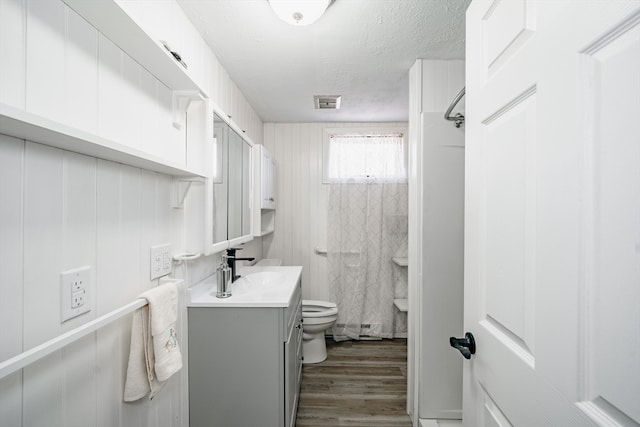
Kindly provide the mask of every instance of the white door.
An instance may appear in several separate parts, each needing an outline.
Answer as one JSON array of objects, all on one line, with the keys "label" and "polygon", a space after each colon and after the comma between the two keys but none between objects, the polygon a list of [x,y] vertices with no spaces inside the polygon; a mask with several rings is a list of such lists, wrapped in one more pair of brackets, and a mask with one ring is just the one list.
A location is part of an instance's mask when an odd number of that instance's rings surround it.
[{"label": "white door", "polygon": [[640,426],[640,1],[569,1],[473,0],[467,14],[467,83],[465,241],[465,330],[475,335],[477,353],[464,363],[464,425],[469,427],[496,426]]}]

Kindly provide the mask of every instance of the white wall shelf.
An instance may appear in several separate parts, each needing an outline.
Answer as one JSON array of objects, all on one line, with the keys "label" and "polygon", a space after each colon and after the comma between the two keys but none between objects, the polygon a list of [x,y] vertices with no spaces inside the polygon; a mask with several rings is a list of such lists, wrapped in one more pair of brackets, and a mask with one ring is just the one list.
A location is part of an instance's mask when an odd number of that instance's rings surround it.
[{"label": "white wall shelf", "polygon": [[261,237],[273,233],[275,230],[275,210],[264,210],[263,208],[260,212],[259,222],[258,220],[255,225],[256,229],[255,237]]},{"label": "white wall shelf", "polygon": [[394,304],[398,310],[399,310],[402,312],[408,312],[408,299],[394,299]]},{"label": "white wall shelf", "polygon": [[408,258],[406,257],[394,257],[393,256],[392,261],[399,266],[403,266],[404,267],[408,266]]},{"label": "white wall shelf", "polygon": [[150,155],[122,144],[95,135],[4,104],[0,103],[0,133],[14,137],[98,158],[175,176],[204,177],[201,172],[195,171],[177,163]]},{"label": "white wall shelf", "polygon": [[271,234],[275,231],[274,229],[271,229],[267,230],[262,230],[260,231],[258,236],[255,237],[262,237]]},{"label": "white wall shelf", "polygon": [[197,91],[206,96],[205,92],[191,77],[185,68],[181,65],[177,61],[158,40],[151,38],[115,0],[63,0],[66,4],[86,20],[94,27],[108,38],[169,88],[175,91]]}]

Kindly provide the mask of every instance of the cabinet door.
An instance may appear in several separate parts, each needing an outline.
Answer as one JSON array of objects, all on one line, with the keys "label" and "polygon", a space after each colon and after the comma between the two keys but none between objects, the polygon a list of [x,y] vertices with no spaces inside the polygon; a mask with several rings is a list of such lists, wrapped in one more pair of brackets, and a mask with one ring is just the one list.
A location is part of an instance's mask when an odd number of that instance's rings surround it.
[{"label": "cabinet door", "polygon": [[295,343],[296,327],[291,329],[288,341],[285,344],[285,426],[288,427],[292,426],[295,422],[294,417],[295,379],[296,381],[295,368],[295,364],[296,348]]},{"label": "cabinet door", "polygon": [[301,307],[299,307],[296,319],[295,326],[291,328],[289,338],[285,345],[285,426],[290,427],[294,427],[295,425],[300,387],[301,380],[302,358],[302,326]]},{"label": "cabinet door", "polygon": [[266,209],[275,209],[274,184],[274,164],[271,155],[264,147],[262,150],[261,163],[261,193],[262,195],[261,208]]},{"label": "cabinet door", "polygon": [[297,345],[296,360],[296,364],[295,371],[297,380],[296,381],[296,387],[295,391],[296,397],[295,402],[297,408],[297,402],[300,390],[301,384],[302,366],[303,356],[302,352],[303,332],[302,323],[300,323],[297,333],[297,340],[296,347]]}]

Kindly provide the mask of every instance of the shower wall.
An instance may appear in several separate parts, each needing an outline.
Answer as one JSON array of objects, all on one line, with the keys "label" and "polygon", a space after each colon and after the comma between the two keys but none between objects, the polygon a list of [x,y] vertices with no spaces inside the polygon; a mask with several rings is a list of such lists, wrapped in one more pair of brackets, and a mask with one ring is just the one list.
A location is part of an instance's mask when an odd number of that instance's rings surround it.
[{"label": "shower wall", "polygon": [[[417,60],[410,73],[410,96],[409,151],[410,155],[409,236],[409,329],[411,333],[409,344],[409,409],[414,418],[460,418],[462,406],[462,361],[448,345],[448,336],[458,336],[462,332],[464,196],[464,126],[456,128],[453,123],[444,120],[443,115],[452,100],[464,85],[464,60]],[[464,112],[464,102],[460,102],[453,113]]]}]

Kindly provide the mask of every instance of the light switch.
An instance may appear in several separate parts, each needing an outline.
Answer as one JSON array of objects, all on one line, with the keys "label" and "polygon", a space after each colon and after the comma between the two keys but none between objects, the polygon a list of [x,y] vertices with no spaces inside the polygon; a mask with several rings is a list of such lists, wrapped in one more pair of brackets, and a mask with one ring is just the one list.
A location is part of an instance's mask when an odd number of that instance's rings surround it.
[{"label": "light switch", "polygon": [[152,280],[167,275],[171,273],[171,263],[172,259],[171,254],[171,244],[163,244],[151,247],[150,278]]}]

